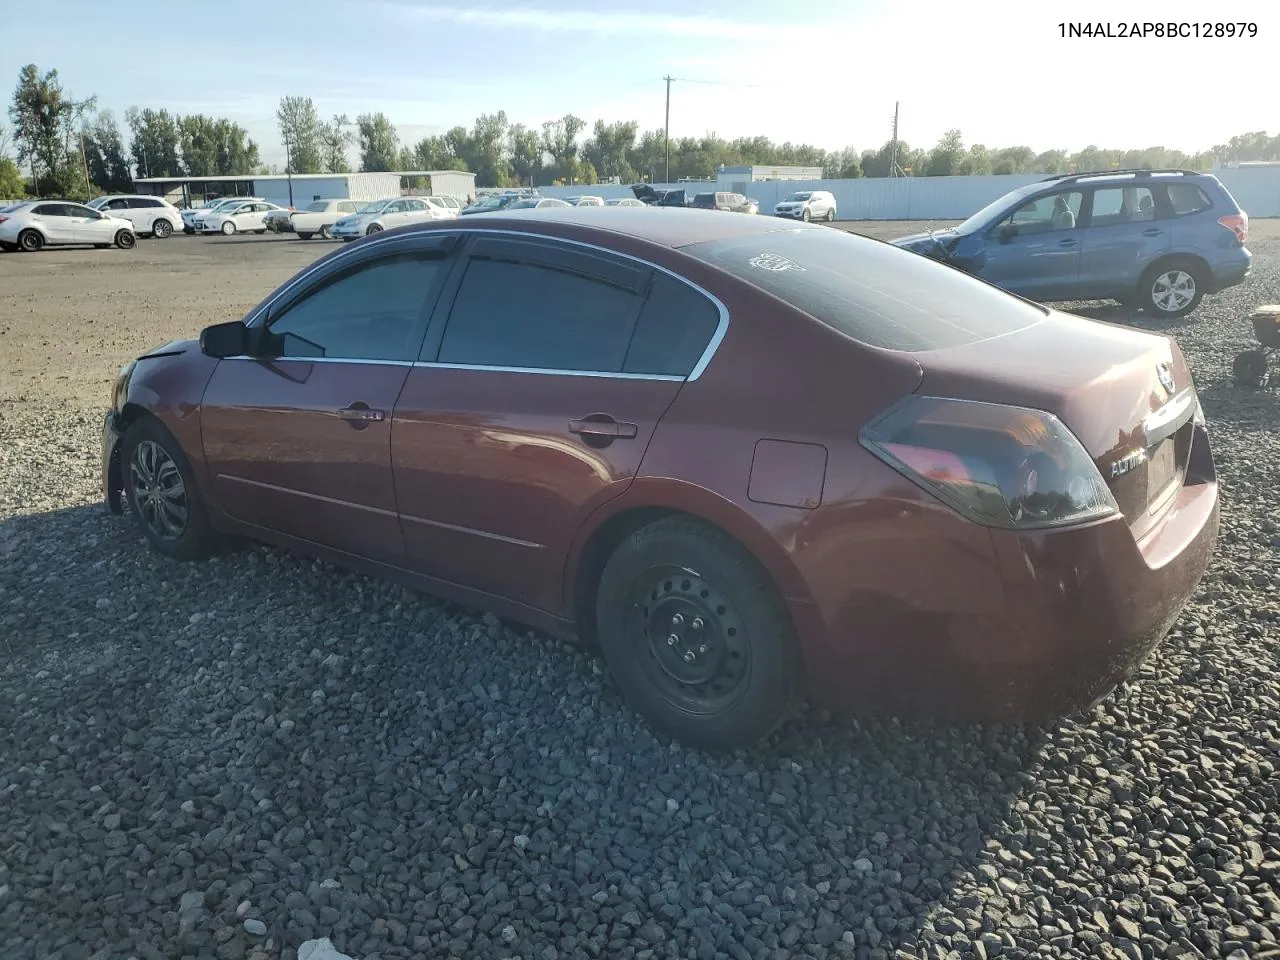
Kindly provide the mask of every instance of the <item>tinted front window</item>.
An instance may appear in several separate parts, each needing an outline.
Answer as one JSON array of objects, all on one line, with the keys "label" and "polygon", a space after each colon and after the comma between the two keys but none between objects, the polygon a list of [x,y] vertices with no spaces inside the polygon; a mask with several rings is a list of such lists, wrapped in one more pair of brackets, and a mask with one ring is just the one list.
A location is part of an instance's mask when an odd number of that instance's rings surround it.
[{"label": "tinted front window", "polygon": [[270,353],[278,356],[407,361],[415,359],[421,343],[425,320],[424,307],[446,262],[419,254],[405,253],[364,264],[327,282],[269,322],[268,329],[275,336]]},{"label": "tinted front window", "polygon": [[470,261],[451,312],[440,349],[439,361],[449,363],[542,369],[614,372],[621,371],[639,305],[638,297],[618,287],[574,273],[527,263],[477,259]]},{"label": "tinted front window", "polygon": [[1028,327],[1044,317],[1042,310],[967,274],[923,256],[887,244],[835,230],[809,229],[779,231],[685,246],[681,251],[699,258],[786,301],[846,335],[871,346],[904,351],[931,350],[975,342]]},{"label": "tinted front window", "polygon": [[711,301],[690,286],[663,273],[655,273],[648,297],[642,310],[623,368],[627,373],[686,376],[691,372],[708,345],[719,323],[720,313]]}]

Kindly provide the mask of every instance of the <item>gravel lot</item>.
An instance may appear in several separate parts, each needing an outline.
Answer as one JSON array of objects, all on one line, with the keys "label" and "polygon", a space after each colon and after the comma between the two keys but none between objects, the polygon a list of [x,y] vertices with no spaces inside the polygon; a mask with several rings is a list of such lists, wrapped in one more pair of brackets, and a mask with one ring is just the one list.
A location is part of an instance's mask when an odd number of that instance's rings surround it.
[{"label": "gravel lot", "polygon": [[[1280,301],[1280,220],[1252,224],[1255,276],[1174,327],[1200,384],[1225,491],[1224,525],[1218,557],[1186,613],[1134,683],[1083,719],[1032,729],[937,729],[805,714],[756,752],[711,759],[655,739],[620,701],[596,657],[457,607],[268,548],[249,548],[201,565],[168,565],[99,504],[97,430],[115,369],[144,349],[236,315],[331,244],[285,237],[142,240],[136,250],[0,254],[0,654],[0,958],[293,959],[301,942],[325,935],[352,957],[615,958],[1280,957],[1280,523],[1280,396],[1236,390],[1227,379],[1231,358],[1252,339],[1244,318],[1255,304]],[[1091,316],[1149,326],[1114,306],[1076,305]],[[886,237],[918,225],[851,224]]]}]

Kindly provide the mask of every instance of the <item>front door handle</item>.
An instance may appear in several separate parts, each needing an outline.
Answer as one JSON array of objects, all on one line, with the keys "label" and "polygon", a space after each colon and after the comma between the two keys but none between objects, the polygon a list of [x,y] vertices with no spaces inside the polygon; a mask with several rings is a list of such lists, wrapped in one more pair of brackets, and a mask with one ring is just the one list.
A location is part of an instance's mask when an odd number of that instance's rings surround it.
[{"label": "front door handle", "polygon": [[1073,238],[1066,238],[1059,241],[1059,246],[1066,247],[1074,246],[1078,242]]},{"label": "front door handle", "polygon": [[617,439],[629,439],[637,437],[638,429],[636,424],[616,421],[610,415],[594,414],[584,418],[570,420],[568,426],[569,432],[582,436],[588,444],[606,445]]},{"label": "front door handle", "polygon": [[335,411],[337,417],[345,421],[354,428],[362,429],[372,422],[385,421],[386,411],[371,408],[362,401],[358,401],[346,407]]},{"label": "front door handle", "polygon": [[1158,228],[1149,228],[1142,231],[1142,235],[1148,237],[1153,237],[1160,236],[1164,231]]}]

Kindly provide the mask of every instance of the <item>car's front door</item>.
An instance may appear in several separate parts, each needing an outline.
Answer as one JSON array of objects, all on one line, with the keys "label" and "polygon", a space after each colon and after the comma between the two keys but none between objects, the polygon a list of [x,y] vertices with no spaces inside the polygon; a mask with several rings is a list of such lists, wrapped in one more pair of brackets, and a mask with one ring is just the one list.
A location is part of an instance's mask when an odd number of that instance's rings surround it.
[{"label": "car's front door", "polygon": [[1170,216],[1167,198],[1163,191],[1140,185],[1094,187],[1086,227],[1082,234],[1083,248],[1081,264],[1082,296],[1111,296],[1135,290],[1144,270],[1171,245]]},{"label": "car's front door", "polygon": [[87,207],[77,207],[73,209],[80,215],[73,219],[73,226],[78,242],[100,244],[113,242],[117,231],[125,225],[118,221],[123,218],[120,212],[112,211],[99,212]]},{"label": "car's front door", "polygon": [[567,243],[490,235],[473,242],[454,293],[446,290],[423,347],[423,361],[411,371],[396,409],[392,435],[392,456],[409,562],[422,573],[555,613],[560,606],[565,560],[572,538],[593,509],[624,492],[634,479],[653,431],[713,335],[721,316],[712,302],[686,284],[647,265]]},{"label": "car's front door", "polygon": [[1030,299],[1049,300],[1073,297],[1080,274],[1083,231],[1079,223],[1084,194],[1079,188],[1042,195],[1021,205],[988,231],[984,260],[978,272],[983,279]]},{"label": "car's front door", "polygon": [[390,466],[391,415],[407,374],[419,352],[428,314],[448,262],[442,258],[439,239],[430,243],[408,240],[337,265],[269,315],[260,338],[262,357],[220,360],[206,389],[200,413],[205,460],[218,505],[233,519],[383,562],[399,563],[405,554]]}]

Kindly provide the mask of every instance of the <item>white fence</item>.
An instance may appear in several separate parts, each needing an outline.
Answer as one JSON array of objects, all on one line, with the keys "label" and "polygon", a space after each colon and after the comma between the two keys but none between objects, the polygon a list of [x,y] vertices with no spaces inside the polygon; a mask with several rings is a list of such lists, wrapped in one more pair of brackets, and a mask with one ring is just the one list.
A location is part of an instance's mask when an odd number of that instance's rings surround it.
[{"label": "white fence", "polygon": [[[902,220],[961,220],[1012,189],[1044,178],[1040,175],[872,178],[845,180],[748,182],[742,191],[759,202],[762,213],[770,213],[776,203],[794,191],[820,189],[834,193],[841,219]],[[1280,168],[1234,168],[1213,171],[1251,217],[1280,217]],[[610,197],[632,197],[629,185],[608,185],[537,188],[542,195],[561,197],[586,194]],[[680,184],[654,185],[660,189],[667,187],[684,188],[692,192],[735,189],[732,183],[693,182]]]}]

